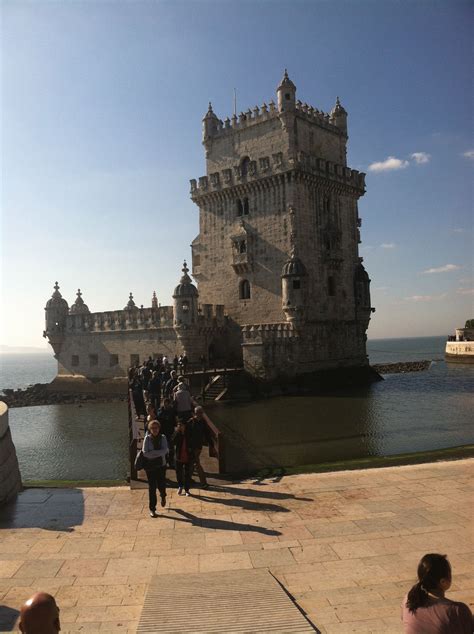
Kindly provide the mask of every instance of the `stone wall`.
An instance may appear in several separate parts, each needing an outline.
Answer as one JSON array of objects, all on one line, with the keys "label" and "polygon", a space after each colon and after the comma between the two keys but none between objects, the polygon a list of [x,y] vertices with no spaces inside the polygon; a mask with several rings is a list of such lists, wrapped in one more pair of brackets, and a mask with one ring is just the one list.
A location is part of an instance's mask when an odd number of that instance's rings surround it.
[{"label": "stone wall", "polygon": [[15,448],[12,439],[8,421],[8,408],[5,403],[0,402],[0,506],[4,504],[14,497],[22,489],[21,478]]}]

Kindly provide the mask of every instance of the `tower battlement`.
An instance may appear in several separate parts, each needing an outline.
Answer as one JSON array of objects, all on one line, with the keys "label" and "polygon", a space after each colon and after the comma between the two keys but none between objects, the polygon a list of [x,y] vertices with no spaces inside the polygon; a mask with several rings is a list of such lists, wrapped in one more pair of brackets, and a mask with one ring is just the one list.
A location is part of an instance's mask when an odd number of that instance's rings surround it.
[{"label": "tower battlement", "polygon": [[297,155],[297,160],[285,161],[281,152],[249,162],[246,173],[242,173],[242,167],[241,162],[231,167],[218,172],[214,172],[209,175],[190,180],[190,190],[192,201],[211,193],[247,183],[258,182],[264,177],[271,177],[283,173],[288,170],[298,169],[316,176],[320,176],[330,181],[356,189],[362,195],[365,190],[365,173],[350,168],[324,159],[309,155],[300,150]]}]

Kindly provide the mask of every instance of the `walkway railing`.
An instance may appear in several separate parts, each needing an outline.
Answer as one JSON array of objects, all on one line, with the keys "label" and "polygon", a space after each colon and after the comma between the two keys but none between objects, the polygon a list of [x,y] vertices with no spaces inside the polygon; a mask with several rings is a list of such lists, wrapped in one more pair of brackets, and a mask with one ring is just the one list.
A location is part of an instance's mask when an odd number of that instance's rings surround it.
[{"label": "walkway railing", "polygon": [[130,473],[130,480],[138,480],[137,472],[135,468],[135,461],[138,449],[139,431],[137,420],[138,417],[136,411],[133,399],[132,390],[128,390],[128,413],[129,435],[129,451]]}]

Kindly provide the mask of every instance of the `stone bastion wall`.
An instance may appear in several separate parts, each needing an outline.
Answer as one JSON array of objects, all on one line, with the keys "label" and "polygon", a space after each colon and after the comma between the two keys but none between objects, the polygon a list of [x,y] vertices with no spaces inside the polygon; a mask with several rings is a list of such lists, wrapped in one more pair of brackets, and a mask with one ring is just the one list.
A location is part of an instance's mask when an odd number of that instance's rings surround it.
[{"label": "stone bastion wall", "polygon": [[0,401],[0,507],[14,497],[20,491],[22,486],[20,472],[16,452],[11,435],[8,418],[8,408],[6,404]]}]

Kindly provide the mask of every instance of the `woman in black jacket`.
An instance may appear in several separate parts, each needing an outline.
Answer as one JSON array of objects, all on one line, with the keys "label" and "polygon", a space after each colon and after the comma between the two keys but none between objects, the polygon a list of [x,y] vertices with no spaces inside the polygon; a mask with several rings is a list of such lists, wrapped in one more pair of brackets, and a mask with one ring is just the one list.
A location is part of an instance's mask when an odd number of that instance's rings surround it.
[{"label": "woman in black jacket", "polygon": [[160,423],[156,420],[151,420],[148,425],[148,432],[143,441],[143,453],[145,460],[145,469],[147,476],[149,488],[149,507],[151,517],[156,517],[156,508],[157,500],[156,489],[160,490],[161,504],[163,508],[166,504],[166,455],[168,452],[168,443],[165,435],[160,433]]}]

